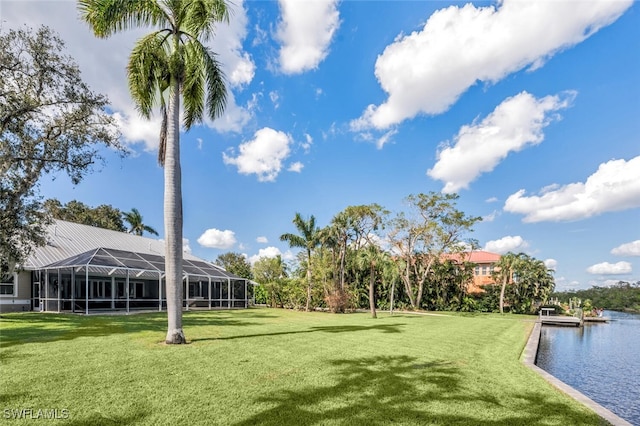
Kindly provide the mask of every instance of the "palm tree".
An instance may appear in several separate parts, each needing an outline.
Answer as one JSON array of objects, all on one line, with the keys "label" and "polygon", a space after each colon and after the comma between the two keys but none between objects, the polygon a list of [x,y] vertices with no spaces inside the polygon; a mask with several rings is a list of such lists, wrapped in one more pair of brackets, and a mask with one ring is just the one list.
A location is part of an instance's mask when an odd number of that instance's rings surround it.
[{"label": "palm tree", "polygon": [[382,252],[377,245],[371,242],[366,242],[368,243],[358,250],[357,259],[359,266],[369,268],[369,276],[370,280],[369,285],[369,297],[370,311],[372,318],[377,318],[375,298],[375,284],[378,267],[385,261],[385,253]]},{"label": "palm tree", "polygon": [[300,234],[301,235],[286,233],[281,235],[279,240],[288,242],[290,247],[302,248],[306,250],[307,264],[307,298],[305,310],[308,312],[310,309],[312,290],[312,254],[315,248],[319,246],[320,242],[320,230],[315,223],[315,218],[312,214],[308,220],[304,220],[300,213],[296,213],[293,222]]},{"label": "palm tree", "polygon": [[502,258],[495,264],[495,268],[493,274],[493,279],[497,282],[501,282],[501,288],[499,304],[500,312],[502,314],[504,310],[504,297],[507,284],[512,284],[514,281],[514,274],[521,259],[524,255],[524,253],[515,254],[510,252],[500,257]]},{"label": "palm tree", "polygon": [[124,219],[130,226],[128,232],[135,235],[142,236],[144,232],[147,232],[154,235],[159,236],[158,232],[153,228],[143,223],[143,219],[140,213],[136,208],[132,208],[131,212],[123,212],[122,214]]},{"label": "palm tree", "polygon": [[160,106],[162,114],[160,137],[159,159],[164,168],[165,263],[168,325],[166,344],[181,344],[186,342],[182,326],[182,255],[182,232],[183,226],[180,151],[179,141],[180,131],[180,99],[184,101],[184,128],[188,131],[193,124],[202,122],[205,106],[209,117],[212,121],[223,113],[226,102],[226,92],[223,74],[213,53],[203,43],[213,37],[216,23],[229,20],[227,5],[224,0],[145,0],[135,1],[113,0],[78,0],[82,19],[88,23],[97,37],[106,38],[120,31],[138,27],[150,27],[156,29],[138,41],[130,54],[127,71],[130,92],[138,110],[146,119],[150,118],[153,107]]}]

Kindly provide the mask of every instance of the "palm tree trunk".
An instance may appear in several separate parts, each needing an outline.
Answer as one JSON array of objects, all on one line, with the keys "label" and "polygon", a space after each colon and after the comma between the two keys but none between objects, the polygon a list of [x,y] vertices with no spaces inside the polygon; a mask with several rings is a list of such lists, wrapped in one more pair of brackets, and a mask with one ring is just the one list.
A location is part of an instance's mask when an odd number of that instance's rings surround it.
[{"label": "palm tree trunk", "polygon": [[500,313],[503,314],[504,300],[504,296],[507,283],[507,279],[506,275],[503,279],[500,295],[499,303]]},{"label": "palm tree trunk", "polygon": [[183,292],[182,273],[182,240],[183,226],[181,176],[180,151],[179,139],[180,123],[179,118],[180,100],[179,83],[175,80],[171,85],[168,107],[168,133],[166,143],[166,148],[164,168],[164,211],[165,233],[165,264],[168,328],[165,342],[169,344],[182,344],[187,342],[182,327]]},{"label": "palm tree trunk", "polygon": [[371,263],[370,276],[369,296],[370,302],[370,306],[371,314],[372,318],[377,318],[375,303],[375,263]]},{"label": "palm tree trunk", "polygon": [[307,277],[307,297],[305,311],[309,313],[312,294],[312,282],[311,259],[311,253],[308,249],[307,254],[308,254]]},{"label": "palm tree trunk", "polygon": [[396,280],[394,277],[392,280],[391,296],[390,301],[390,314],[393,315],[394,301],[394,293]]}]

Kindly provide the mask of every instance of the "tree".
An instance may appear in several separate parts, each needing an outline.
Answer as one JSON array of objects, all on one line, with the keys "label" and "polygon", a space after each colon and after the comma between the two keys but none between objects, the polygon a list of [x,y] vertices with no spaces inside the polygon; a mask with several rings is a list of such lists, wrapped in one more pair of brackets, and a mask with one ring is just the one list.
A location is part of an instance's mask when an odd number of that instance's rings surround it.
[{"label": "tree", "polygon": [[414,309],[420,308],[423,295],[425,282],[431,271],[434,262],[439,261],[444,253],[463,250],[463,234],[471,231],[474,224],[482,218],[467,216],[456,208],[457,194],[442,194],[431,192],[427,194],[410,195],[406,199],[412,210],[412,214],[408,216],[401,212],[391,221],[388,237],[396,256],[394,258],[411,304]]},{"label": "tree", "polygon": [[510,252],[500,257],[502,258],[494,265],[493,278],[496,283],[501,283],[501,289],[499,299],[499,304],[500,314],[504,313],[504,305],[505,293],[507,285],[513,284],[514,274],[518,263],[524,255],[523,253],[515,254]]},{"label": "tree", "polygon": [[388,252],[382,252],[382,256],[381,260],[383,283],[389,286],[390,281],[390,291],[389,308],[390,314],[393,314],[394,304],[396,295],[395,294],[395,290],[396,284],[400,277],[396,265]]},{"label": "tree", "polygon": [[124,156],[115,120],[103,110],[108,104],[107,98],[91,91],[81,78],[79,69],[71,57],[64,54],[64,43],[50,28],[43,26],[36,30],[25,29],[0,32],[0,230],[0,269],[6,273],[23,262],[35,246],[45,244],[45,227],[49,219],[42,210],[37,183],[44,175],[65,172],[74,184],[79,183],[85,175],[93,170],[93,165],[103,159],[99,154],[100,147],[116,148]]},{"label": "tree", "polygon": [[243,254],[231,252],[218,255],[214,263],[222,267],[227,271],[240,277],[251,280],[253,276],[251,265]]},{"label": "tree", "polygon": [[122,232],[126,232],[122,219],[122,212],[118,209],[106,204],[93,208],[79,201],[73,200],[63,205],[56,199],[48,199],[43,204],[43,208],[45,212],[55,219],[63,220]]},{"label": "tree", "polygon": [[183,126],[187,132],[194,124],[202,122],[205,108],[210,119],[214,120],[223,113],[226,102],[226,91],[223,75],[215,56],[203,43],[213,37],[216,24],[229,19],[227,5],[224,0],[194,0],[190,1],[164,0],[130,1],[112,0],[79,0],[80,15],[90,26],[97,37],[106,38],[119,31],[137,27],[153,27],[158,29],[141,38],[134,47],[128,61],[127,72],[130,92],[139,112],[146,118],[150,118],[153,108],[159,105],[162,115],[160,134],[159,160],[164,169],[165,262],[168,328],[165,341],[169,344],[187,343],[182,327],[182,284],[183,228],[180,147],[179,142],[181,97],[184,102],[184,115]]},{"label": "tree", "polygon": [[534,313],[536,309],[536,302],[545,303],[556,285],[551,270],[547,268],[543,261],[529,256],[521,254],[518,262],[515,266],[514,273],[514,282],[511,293],[512,305],[512,311],[518,313]]},{"label": "tree", "polygon": [[138,236],[142,236],[144,232],[147,232],[154,235],[159,236],[158,232],[153,228],[143,223],[143,219],[140,213],[136,208],[132,208],[131,212],[123,212],[122,215],[125,221],[129,224],[129,228],[128,232]]},{"label": "tree", "polygon": [[287,276],[287,268],[280,255],[273,258],[262,257],[253,264],[253,274],[258,283],[265,288],[267,295],[267,299],[272,307],[284,307],[285,299],[284,288]]},{"label": "tree", "polygon": [[384,255],[378,246],[372,243],[368,243],[365,247],[361,248],[358,252],[358,260],[361,265],[365,265],[369,270],[369,307],[372,318],[377,318],[375,298],[375,284],[377,276],[377,270],[382,265],[385,260]]},{"label": "tree", "polygon": [[301,248],[305,250],[307,265],[307,297],[305,311],[309,312],[312,295],[312,254],[315,249],[320,243],[320,230],[315,223],[315,218],[312,214],[309,219],[305,220],[300,213],[296,213],[293,222],[300,234],[285,233],[280,236],[280,240],[288,242],[290,247]]},{"label": "tree", "polygon": [[[383,260],[382,255],[382,251],[378,243],[380,239],[376,233],[384,227],[384,218],[389,213],[377,204],[350,206],[345,209],[343,213],[347,219],[346,221],[348,228],[346,234],[353,236],[352,246],[358,255],[357,260],[360,265],[366,265],[369,270],[369,305],[372,318],[377,318],[375,300],[375,285],[378,266]],[[345,245],[344,249],[345,251],[349,248]]]}]

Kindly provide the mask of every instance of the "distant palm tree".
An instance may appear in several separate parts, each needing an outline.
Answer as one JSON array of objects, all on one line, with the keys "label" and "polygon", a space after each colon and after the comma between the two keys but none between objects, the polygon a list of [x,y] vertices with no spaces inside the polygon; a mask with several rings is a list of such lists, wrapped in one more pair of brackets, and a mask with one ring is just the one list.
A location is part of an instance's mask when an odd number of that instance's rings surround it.
[{"label": "distant palm tree", "polygon": [[370,280],[369,285],[369,297],[370,311],[372,318],[377,318],[375,299],[375,284],[379,267],[385,262],[385,253],[381,251],[379,247],[370,242],[358,250],[357,256],[357,262],[359,266],[369,268],[369,276]]},{"label": "distant palm tree", "polygon": [[214,54],[203,44],[214,36],[215,27],[218,22],[230,20],[225,0],[142,0],[136,1],[114,0],[78,0],[81,16],[91,27],[96,36],[106,38],[119,31],[140,27],[157,29],[139,40],[131,52],[127,68],[129,88],[137,108],[144,118],[150,118],[153,107],[160,106],[162,114],[160,137],[159,159],[164,168],[165,263],[168,329],[165,341],[169,344],[187,343],[182,328],[183,288],[182,283],[183,225],[180,153],[180,99],[184,101],[184,129],[189,130],[193,124],[202,122],[205,107],[212,121],[223,113],[226,102],[226,91],[223,74]]},{"label": "distant palm tree", "polygon": [[123,217],[126,222],[130,225],[128,232],[135,235],[142,236],[144,232],[147,232],[154,235],[159,236],[158,232],[153,228],[143,223],[143,219],[140,213],[136,208],[132,208],[131,212],[123,212]]},{"label": "distant palm tree", "polygon": [[504,304],[506,285],[514,283],[514,273],[518,268],[519,264],[525,255],[524,253],[515,254],[511,252],[501,256],[499,261],[494,266],[493,278],[495,282],[501,283],[501,289],[499,301],[500,314],[504,313]]},{"label": "distant palm tree", "polygon": [[293,222],[301,235],[286,233],[280,236],[280,240],[288,242],[291,247],[302,248],[306,250],[307,264],[307,298],[305,311],[306,309],[307,313],[310,309],[312,284],[312,267],[311,262],[313,250],[320,245],[320,229],[315,224],[315,218],[312,214],[308,220],[304,220],[300,213],[296,213]]}]

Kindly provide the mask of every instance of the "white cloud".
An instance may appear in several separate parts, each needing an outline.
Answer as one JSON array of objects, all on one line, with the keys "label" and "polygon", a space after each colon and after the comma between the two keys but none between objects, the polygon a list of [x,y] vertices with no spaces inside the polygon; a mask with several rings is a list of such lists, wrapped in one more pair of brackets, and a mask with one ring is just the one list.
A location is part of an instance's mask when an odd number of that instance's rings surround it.
[{"label": "white cloud", "polygon": [[495,210],[489,214],[482,217],[482,221],[485,222],[492,222],[500,215],[500,211],[496,210]]},{"label": "white cloud", "polygon": [[612,254],[620,256],[640,256],[640,240],[635,240],[635,241],[628,243],[623,244],[611,250]]},{"label": "white cloud", "polygon": [[186,253],[191,254],[192,252],[192,250],[190,246],[190,243],[189,239],[185,238],[183,238],[183,252]]},{"label": "white cloud", "polygon": [[221,133],[230,132],[240,133],[246,124],[248,123],[252,116],[252,108],[254,108],[256,104],[256,99],[252,97],[247,103],[248,104],[244,107],[237,105],[233,92],[229,91],[227,93],[227,103],[223,114],[212,122],[209,118],[205,119],[205,122],[208,127],[212,128]]},{"label": "white cloud", "polygon": [[256,238],[256,242],[261,243],[268,243],[268,241],[267,237],[263,236],[260,236]]},{"label": "white cloud", "polygon": [[248,257],[249,261],[252,265],[261,258],[274,258],[280,255],[283,260],[291,260],[295,258],[291,251],[287,250],[284,254],[276,247],[270,246],[259,250],[258,254]]},{"label": "white cloud", "polygon": [[274,90],[274,91],[269,92],[269,97],[275,109],[278,109],[280,105],[279,103],[279,99],[280,97],[278,92]]},{"label": "white cloud", "polygon": [[[185,238],[183,238],[183,253],[191,254],[192,252],[192,250],[190,246],[190,242],[189,239]],[[157,240],[164,243],[165,240],[163,239],[159,239]]]},{"label": "white cloud", "polygon": [[223,231],[213,228],[207,230],[196,240],[200,245],[204,247],[222,249],[229,249],[233,247],[236,243],[235,232],[228,230]]},{"label": "white cloud", "polygon": [[210,43],[211,48],[218,56],[217,58],[222,66],[229,84],[233,87],[241,86],[251,82],[255,74],[255,65],[248,53],[243,51],[242,44],[247,35],[248,18],[243,4],[243,0],[239,0],[232,2],[227,2],[230,14],[229,24],[220,24],[216,25],[215,35]]},{"label": "white cloud", "polygon": [[523,222],[562,221],[583,219],[606,212],[617,211],[640,207],[640,155],[628,161],[622,160],[614,160],[601,164],[596,172],[587,178],[586,182],[573,183],[563,186],[556,186],[548,187],[536,196],[525,196],[525,190],[521,190],[509,196],[505,203],[504,210],[514,213],[524,214]]},{"label": "white cloud", "polygon": [[308,1],[292,0],[279,0],[281,15],[281,20],[278,24],[276,37],[282,44],[279,54],[280,69],[286,74],[295,74],[316,68],[327,55],[331,41],[340,24],[339,15],[337,8],[338,0],[312,0]]},{"label": "white cloud", "polygon": [[630,263],[622,261],[614,264],[608,262],[604,262],[593,265],[587,268],[587,272],[591,274],[602,275],[607,275],[630,274],[632,271],[632,267]]},{"label": "white cloud", "polygon": [[521,252],[528,248],[529,244],[520,236],[506,236],[498,240],[489,241],[484,245],[484,250],[500,254],[504,254],[508,252]]},{"label": "white cloud", "polygon": [[291,164],[287,170],[293,172],[301,173],[302,170],[304,166],[303,163],[299,162],[295,162]]},{"label": "white cloud", "polygon": [[486,198],[485,202],[490,203],[497,202],[498,200],[498,198],[496,197],[491,197],[487,199]]},{"label": "white cloud", "polygon": [[556,291],[561,291],[574,290],[579,288],[580,284],[580,282],[575,280],[570,281],[565,277],[557,277],[554,279],[555,283],[555,287]]},{"label": "white cloud", "polygon": [[545,260],[544,261],[545,266],[549,269],[555,270],[557,267],[558,262],[556,261],[558,260],[550,258]]},{"label": "white cloud", "polygon": [[286,133],[266,127],[256,131],[253,140],[243,143],[239,147],[240,153],[234,157],[234,149],[230,150],[231,154],[223,153],[223,160],[225,164],[229,164],[236,165],[240,174],[256,174],[260,182],[275,181],[282,168],[282,163],[290,155],[290,146],[292,142],[292,138]]},{"label": "white cloud", "polygon": [[517,152],[529,146],[539,144],[544,138],[543,130],[556,116],[554,112],[569,106],[575,95],[572,91],[559,96],[549,96],[539,99],[524,91],[517,95],[506,99],[488,116],[478,124],[463,125],[454,139],[453,146],[446,146],[438,152],[436,165],[426,173],[431,177],[446,182],[442,192],[450,193],[469,188],[470,183],[483,173],[492,171],[511,152]]},{"label": "white cloud", "polygon": [[377,149],[382,149],[386,143],[390,142],[392,137],[398,132],[397,129],[392,129],[387,132],[386,132],[381,136],[377,139],[376,144]]},{"label": "white cloud", "polygon": [[[2,26],[15,27],[25,24],[35,28],[43,24],[51,27],[60,34],[66,45],[65,53],[73,57],[80,67],[83,79],[93,91],[108,95],[111,107],[118,122],[126,142],[130,144],[143,143],[144,149],[148,151],[157,149],[159,140],[160,118],[157,109],[149,122],[141,117],[134,107],[128,90],[126,70],[129,55],[135,44],[140,38],[148,33],[149,29],[135,29],[121,32],[113,35],[107,39],[99,39],[93,35],[87,24],[78,20],[77,3],[69,1],[31,0],[33,1],[2,1]],[[216,26],[216,35],[207,45],[217,54],[230,88],[240,88],[252,81],[255,73],[255,66],[249,55],[242,50],[242,43],[247,34],[248,19],[242,1],[240,0],[229,6],[231,11],[229,24],[221,23]],[[220,132],[234,131],[238,132],[248,121],[250,114],[243,108],[235,104],[235,99],[231,90],[228,90],[227,109],[224,116],[212,123],[206,118],[206,124]]]},{"label": "white cloud", "polygon": [[313,138],[307,133],[304,134],[306,142],[303,142],[300,144],[303,149],[305,153],[308,153],[313,143]]},{"label": "white cloud", "polygon": [[133,107],[123,107],[125,108],[112,114],[118,125],[126,142],[130,144],[134,144],[142,141],[144,145],[144,150],[151,151],[158,149],[161,118],[156,115],[152,116],[150,120],[145,119],[137,113]]},{"label": "white cloud", "polygon": [[632,0],[608,1],[571,2],[502,0],[496,6],[476,7],[470,3],[463,6],[452,6],[436,11],[427,21],[421,31],[415,31],[408,35],[401,34],[379,55],[375,65],[375,74],[382,88],[389,96],[381,105],[369,105],[361,117],[352,122],[352,129],[357,131],[369,128],[386,129],[420,113],[435,115],[448,110],[466,90],[477,82],[496,83],[510,74],[528,67],[536,69],[556,53],[579,43],[603,27],[612,23],[632,5]]}]

